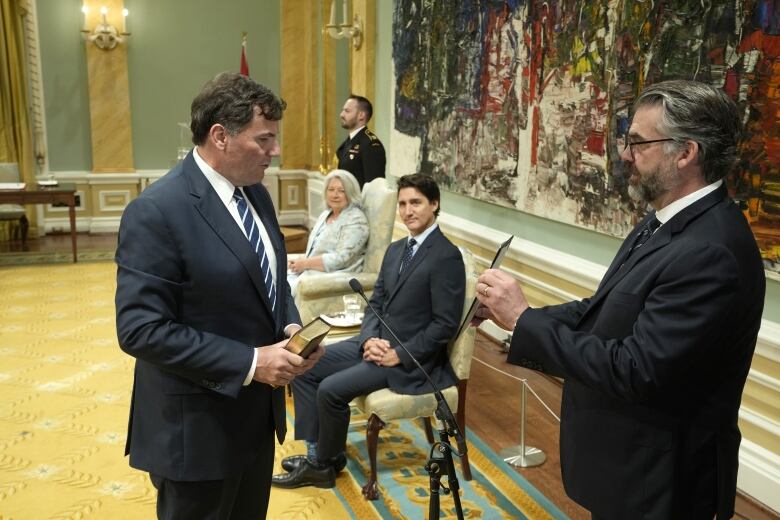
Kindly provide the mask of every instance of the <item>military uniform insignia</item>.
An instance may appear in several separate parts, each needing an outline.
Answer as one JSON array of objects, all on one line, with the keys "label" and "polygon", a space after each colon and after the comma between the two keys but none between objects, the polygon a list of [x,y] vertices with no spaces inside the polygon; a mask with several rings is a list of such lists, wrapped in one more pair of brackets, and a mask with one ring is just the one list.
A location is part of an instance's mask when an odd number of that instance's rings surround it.
[{"label": "military uniform insignia", "polygon": [[364,127],[352,137],[347,137],[337,150],[338,166],[352,173],[358,181],[361,186],[377,177],[384,177],[386,160],[385,153],[382,143],[375,134]]}]

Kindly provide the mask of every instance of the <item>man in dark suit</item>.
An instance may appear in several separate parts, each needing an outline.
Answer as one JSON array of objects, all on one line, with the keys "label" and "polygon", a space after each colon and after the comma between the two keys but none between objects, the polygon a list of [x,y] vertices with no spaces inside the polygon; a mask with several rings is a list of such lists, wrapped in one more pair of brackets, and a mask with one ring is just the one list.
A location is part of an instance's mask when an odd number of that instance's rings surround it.
[{"label": "man in dark suit", "polygon": [[733,516],[740,438],[737,415],[761,320],[766,281],[761,258],[746,219],[728,195],[723,179],[734,165],[741,125],[735,103],[721,90],[693,81],[668,81],[649,86],[635,102],[633,120],[620,156],[631,166],[631,194],[653,205],[653,210],[624,241],[595,294],[585,300],[536,309],[530,307],[518,284],[509,276],[497,270],[486,270],[477,283],[478,298],[486,308],[479,313],[514,331],[508,361],[564,378],[561,426],[561,469],[566,492],[600,519],[725,519]]},{"label": "man in dark suit", "polygon": [[148,472],[158,492],[157,513],[159,518],[237,519],[266,517],[273,463],[274,432],[281,443],[286,429],[283,386],[312,366],[322,354],[321,349],[307,361],[285,350],[286,338],[301,326],[287,283],[285,246],[268,191],[260,184],[270,161],[279,154],[278,124],[286,104],[269,90],[244,76],[224,73],[207,84],[193,102],[191,127],[196,148],[180,163],[128,205],[122,217],[116,260],[118,266],[116,300],[117,330],[121,348],[136,359],[127,447],[132,467]]},{"label": "man in dark suit", "polygon": [[[456,332],[462,312],[465,289],[465,269],[460,251],[439,231],[436,220],[439,210],[440,193],[434,180],[428,176],[417,174],[400,177],[398,184],[398,202],[399,214],[409,231],[410,236],[390,244],[385,254],[371,300],[373,306],[440,388],[454,385],[457,381],[447,358],[447,344]],[[335,475],[347,463],[344,453],[350,414],[349,403],[356,397],[387,387],[398,393],[418,395],[432,391],[414,363],[367,308],[359,335],[328,347],[327,353],[316,367],[293,382],[296,439],[307,440],[308,454],[285,458],[281,464],[289,473],[273,476],[273,485],[290,488],[311,485],[328,488],[335,486]]]},{"label": "man in dark suit", "polygon": [[340,117],[342,127],[349,132],[349,136],[337,149],[338,168],[346,170],[355,176],[361,187],[375,178],[385,176],[386,157],[384,148],[380,140],[366,126],[373,113],[372,106],[369,100],[364,97],[352,94],[344,104]]}]

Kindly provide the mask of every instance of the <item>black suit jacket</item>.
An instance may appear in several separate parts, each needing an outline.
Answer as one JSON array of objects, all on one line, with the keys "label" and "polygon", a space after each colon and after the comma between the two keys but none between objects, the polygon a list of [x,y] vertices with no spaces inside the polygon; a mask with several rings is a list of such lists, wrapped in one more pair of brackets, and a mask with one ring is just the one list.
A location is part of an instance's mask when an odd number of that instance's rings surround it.
[{"label": "black suit jacket", "polygon": [[762,261],[747,221],[722,186],[674,216],[654,234],[648,242],[629,256],[629,249],[643,221],[626,239],[592,299],[527,311],[518,319],[508,360],[565,378],[561,422],[561,464],[566,493],[599,517],[659,519],[696,517],[696,505],[717,501],[718,518],[730,518],[733,513],[740,435],[736,417],[761,322],[765,285]]},{"label": "black suit jacket", "polygon": [[384,147],[377,136],[364,127],[352,139],[348,138],[337,148],[338,168],[346,170],[355,176],[361,187],[365,184],[378,177],[385,177],[386,156]]},{"label": "black suit jacket", "polygon": [[[436,228],[422,243],[408,266],[399,274],[401,262],[408,238],[391,243],[386,252],[370,302],[440,388],[451,386],[457,382],[447,356],[447,344],[457,331],[463,309],[465,294],[465,271],[461,252]],[[358,341],[360,345],[373,336],[388,340],[395,349],[401,361],[401,370],[392,370],[388,372],[389,388],[398,393],[416,395],[431,392],[431,388],[410,358],[369,310],[367,308]]]},{"label": "black suit jacket", "polygon": [[219,480],[253,462],[259,436],[276,433],[281,443],[286,429],[283,390],[255,382],[242,387],[253,360],[253,347],[272,344],[284,338],[283,326],[300,320],[286,281],[286,258],[283,239],[268,192],[261,184],[244,188],[247,197],[260,214],[277,256],[277,312],[271,310],[257,255],[189,153],[183,161],[129,204],[122,217],[116,260],[118,267],[116,300],[117,328],[120,347],[136,359],[127,448],[131,466],[177,481]]}]

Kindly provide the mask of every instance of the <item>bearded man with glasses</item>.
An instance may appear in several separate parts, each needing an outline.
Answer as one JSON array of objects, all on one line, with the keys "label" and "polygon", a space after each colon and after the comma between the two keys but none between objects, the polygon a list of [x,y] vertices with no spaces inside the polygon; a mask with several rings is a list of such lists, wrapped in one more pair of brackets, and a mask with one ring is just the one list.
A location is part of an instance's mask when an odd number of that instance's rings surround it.
[{"label": "bearded man with glasses", "polygon": [[499,270],[488,270],[478,279],[477,294],[483,306],[477,313],[513,332],[508,361],[564,379],[560,446],[563,483],[569,496],[591,512],[594,518],[693,519],[731,518],[734,512],[740,433],[737,423],[739,406],[761,322],[765,293],[765,278],[760,254],[746,219],[728,193],[723,179],[735,164],[741,124],[736,105],[722,90],[694,81],[665,81],[646,88],[635,102],[633,119],[626,138],[619,143],[621,158],[630,168],[630,194],[654,208],[626,238],[592,298],[541,308],[531,308],[516,280]]}]

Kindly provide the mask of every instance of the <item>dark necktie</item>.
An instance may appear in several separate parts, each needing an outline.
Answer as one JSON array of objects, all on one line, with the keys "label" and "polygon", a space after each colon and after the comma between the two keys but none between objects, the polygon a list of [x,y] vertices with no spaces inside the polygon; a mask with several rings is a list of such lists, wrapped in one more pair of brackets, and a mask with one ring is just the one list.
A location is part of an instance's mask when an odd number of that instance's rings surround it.
[{"label": "dark necktie", "polygon": [[629,255],[646,243],[661,224],[659,220],[653,215],[646,223],[641,230],[637,236],[633,245],[629,252]]},{"label": "dark necktie", "polygon": [[239,188],[236,188],[233,197],[236,202],[239,215],[251,246],[258,256],[260,263],[268,296],[271,303],[272,310],[275,309],[276,297],[276,293],[269,261],[261,238],[259,229],[249,208]]},{"label": "dark necktie", "polygon": [[411,261],[413,257],[413,249],[417,242],[414,238],[410,238],[408,242],[402,258],[401,267],[400,273],[401,271],[402,273]]}]

